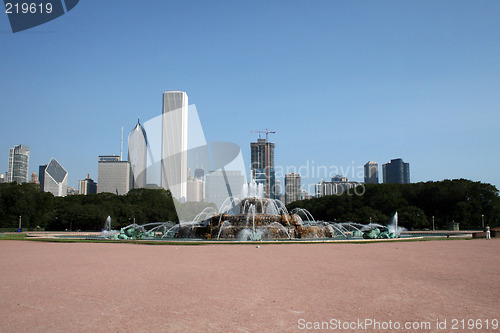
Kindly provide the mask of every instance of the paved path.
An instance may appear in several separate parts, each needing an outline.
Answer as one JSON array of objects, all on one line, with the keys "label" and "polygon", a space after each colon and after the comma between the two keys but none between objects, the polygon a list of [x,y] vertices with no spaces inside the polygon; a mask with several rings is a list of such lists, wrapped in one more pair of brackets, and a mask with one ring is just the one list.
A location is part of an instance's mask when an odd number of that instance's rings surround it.
[{"label": "paved path", "polygon": [[[500,238],[489,241],[483,239],[362,244],[314,244],[254,245],[207,245],[191,246],[79,243],[55,243],[20,241],[0,241],[0,332],[292,332],[305,331],[299,329],[322,322],[377,320],[380,324],[414,322],[424,324],[429,321],[431,329],[401,330],[408,332],[450,332],[453,319],[479,319],[500,320],[500,259]],[[353,332],[377,332],[371,327],[357,327]],[[446,322],[448,330],[436,330],[437,320]]]}]

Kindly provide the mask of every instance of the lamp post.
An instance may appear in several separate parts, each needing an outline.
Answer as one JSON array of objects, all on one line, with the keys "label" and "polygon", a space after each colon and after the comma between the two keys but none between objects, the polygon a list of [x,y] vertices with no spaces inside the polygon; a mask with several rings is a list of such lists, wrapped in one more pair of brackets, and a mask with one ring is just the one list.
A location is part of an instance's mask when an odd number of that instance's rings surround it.
[{"label": "lamp post", "polygon": [[21,229],[22,225],[22,218],[23,217],[19,216],[19,224],[18,231],[21,232],[22,231],[22,227]]},{"label": "lamp post", "polygon": [[432,223],[433,231],[435,231],[435,219],[433,215],[432,217]]},{"label": "lamp post", "polygon": [[481,215],[482,219],[482,228],[484,228],[484,214]]}]

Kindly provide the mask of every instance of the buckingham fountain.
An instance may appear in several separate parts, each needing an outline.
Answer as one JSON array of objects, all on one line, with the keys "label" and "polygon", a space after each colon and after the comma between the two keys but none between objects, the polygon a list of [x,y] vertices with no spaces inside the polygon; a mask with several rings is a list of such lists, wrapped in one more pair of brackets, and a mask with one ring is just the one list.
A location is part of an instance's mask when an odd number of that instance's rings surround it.
[{"label": "buckingham fountain", "polygon": [[399,238],[406,229],[398,226],[398,218],[396,213],[389,224],[385,226],[373,223],[363,224],[352,222],[334,222],[316,221],[307,209],[295,208],[289,212],[283,202],[275,199],[263,198],[263,187],[252,182],[248,185],[244,184],[242,198],[228,197],[218,210],[208,206],[191,221],[175,224],[171,222],[158,222],[139,225],[134,223],[123,228],[119,231],[111,230],[111,220],[109,216],[101,236],[110,239],[183,239],[226,240],[249,241],[272,240],[343,239],[382,239]]}]

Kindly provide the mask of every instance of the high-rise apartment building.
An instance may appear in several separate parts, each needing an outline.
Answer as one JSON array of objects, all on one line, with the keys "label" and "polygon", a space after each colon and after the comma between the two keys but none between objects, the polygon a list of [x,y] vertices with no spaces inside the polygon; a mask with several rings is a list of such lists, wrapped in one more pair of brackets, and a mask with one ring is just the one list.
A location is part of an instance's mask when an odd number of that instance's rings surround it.
[{"label": "high-rise apartment building", "polygon": [[40,188],[45,192],[49,192],[56,196],[66,196],[68,187],[67,184],[68,178],[68,174],[66,170],[55,159],[51,159],[51,161],[43,168],[44,172],[43,179],[43,187]]},{"label": "high-rise apartment building", "polygon": [[185,200],[187,195],[187,145],[188,117],[188,97],[185,91],[169,91],[163,93],[162,130],[161,165],[161,186],[166,189],[169,189],[174,197],[181,201]]},{"label": "high-rise apartment building", "polygon": [[132,188],[145,188],[147,183],[147,138],[146,133],[143,127],[139,121],[131,132],[129,136],[128,143],[128,160],[130,164],[131,168],[132,184]]},{"label": "high-rise apartment building", "polygon": [[378,163],[373,161],[368,161],[364,166],[364,183],[367,184],[378,184],[379,182],[378,169]]},{"label": "high-rise apartment building", "polygon": [[86,179],[82,180],[79,181],[79,189],[78,193],[82,195],[96,194],[97,192],[97,183],[95,183],[93,179],[90,178],[89,174]]},{"label": "high-rise apartment building", "polygon": [[405,163],[401,158],[397,159],[392,159],[390,163],[383,164],[383,183],[393,183],[406,184],[410,183],[410,176],[409,163]]},{"label": "high-rise apartment building", "polygon": [[7,182],[16,182],[20,184],[28,182],[29,158],[29,154],[30,152],[29,147],[21,144],[10,149],[9,154],[9,162],[7,176]]},{"label": "high-rise apartment building", "polygon": [[128,161],[121,161],[120,156],[112,155],[108,155],[106,156],[99,156],[98,161],[98,181],[97,192],[101,193],[105,192],[114,193],[118,195],[124,195],[130,190],[131,184],[130,165]]},{"label": "high-rise apartment building", "polygon": [[266,139],[258,139],[257,142],[253,142],[250,144],[251,148],[251,171],[252,179],[254,179],[257,184],[263,184],[264,188],[264,193],[266,198],[275,198],[275,181],[274,158],[274,152],[275,144],[267,141]]},{"label": "high-rise apartment building", "polygon": [[299,200],[301,200],[302,191],[301,188],[301,178],[300,174],[294,173],[287,173],[285,176],[285,204],[287,205],[292,202]]}]

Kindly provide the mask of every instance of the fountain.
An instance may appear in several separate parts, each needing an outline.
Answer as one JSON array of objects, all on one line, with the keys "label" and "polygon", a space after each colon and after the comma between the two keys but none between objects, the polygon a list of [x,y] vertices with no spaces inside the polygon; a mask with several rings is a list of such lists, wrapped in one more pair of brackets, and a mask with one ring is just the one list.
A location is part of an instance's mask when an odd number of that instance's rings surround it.
[{"label": "fountain", "polygon": [[370,224],[368,229],[363,233],[363,238],[368,239],[384,239],[399,238],[402,232],[406,231],[406,229],[398,226],[398,213],[396,212],[390,222],[388,226],[383,226],[379,224]]},{"label": "fountain", "polygon": [[101,237],[108,238],[113,238],[117,233],[117,231],[111,229],[111,218],[112,217],[108,216],[105,223],[104,227],[101,232]]},{"label": "fountain", "polygon": [[175,224],[171,222],[162,222],[150,223],[143,225],[131,224],[118,231],[111,231],[111,218],[108,217],[103,233],[106,238],[121,239],[159,239],[182,238],[214,240],[225,240],[256,241],[274,239],[379,239],[399,238],[404,229],[398,226],[398,218],[397,211],[388,226],[372,223],[368,225],[352,222],[335,223],[315,220],[310,212],[302,208],[296,208],[289,212],[281,200],[263,198],[263,186],[252,181],[249,185],[245,184],[243,188],[243,199],[230,197],[225,200],[218,211],[210,207],[206,208],[191,221]]}]

